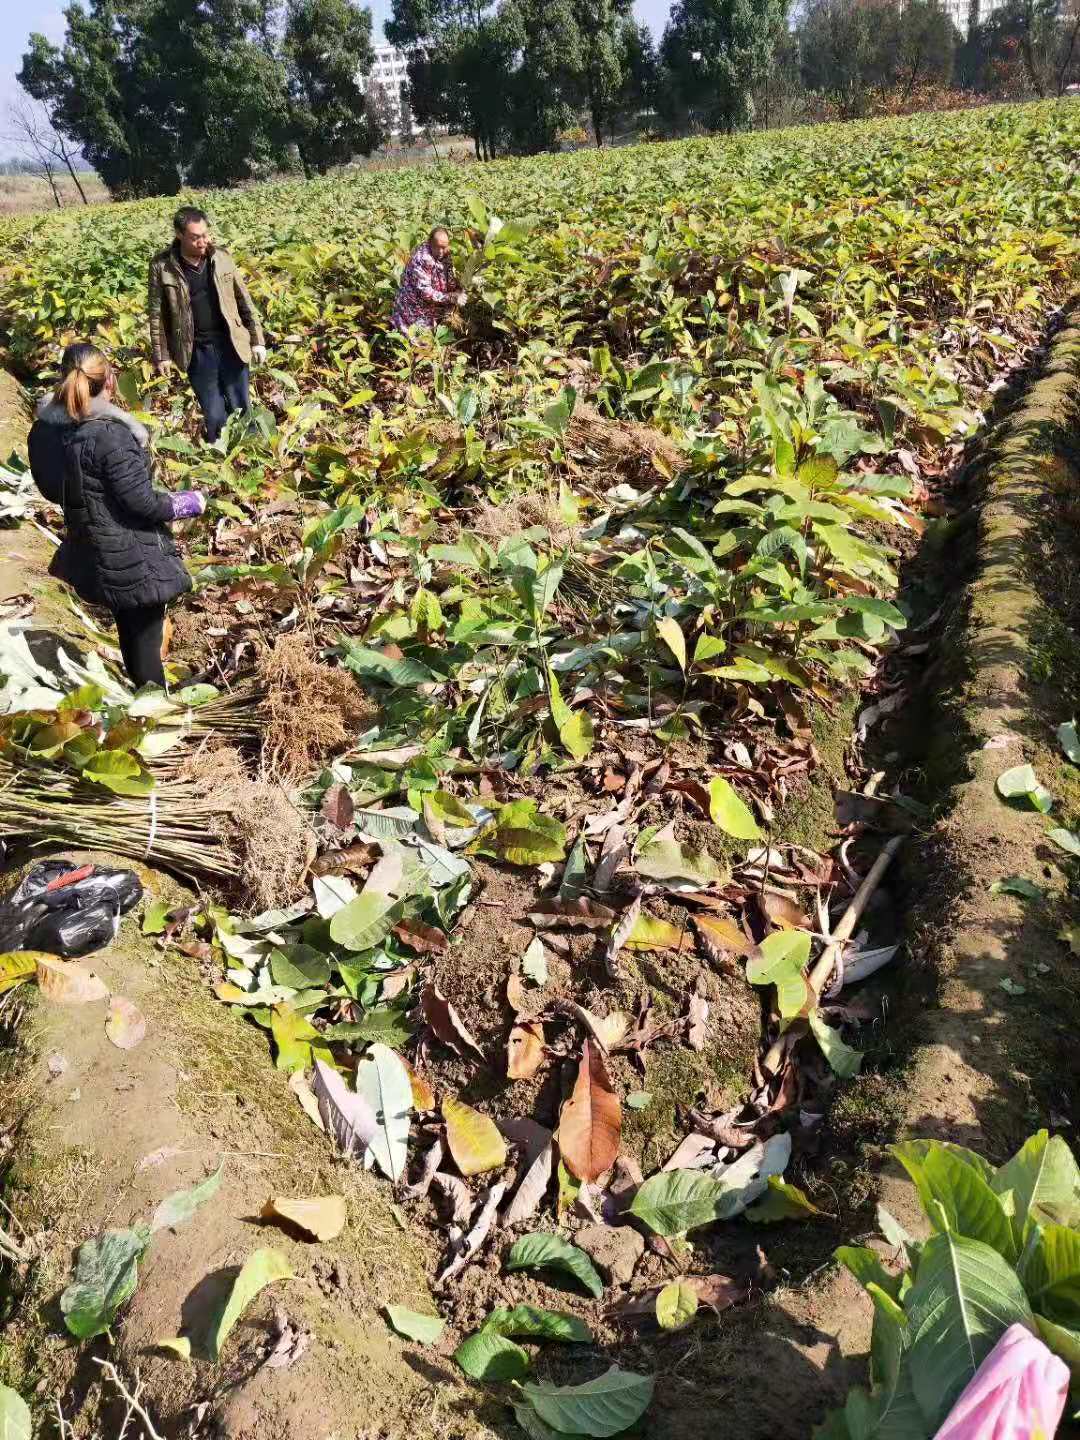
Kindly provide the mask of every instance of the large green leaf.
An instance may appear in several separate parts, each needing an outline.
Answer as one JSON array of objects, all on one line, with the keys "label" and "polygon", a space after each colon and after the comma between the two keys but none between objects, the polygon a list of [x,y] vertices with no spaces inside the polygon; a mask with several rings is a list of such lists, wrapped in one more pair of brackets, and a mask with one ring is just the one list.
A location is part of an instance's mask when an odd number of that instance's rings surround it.
[{"label": "large green leaf", "polygon": [[536,1232],[520,1238],[511,1248],[506,1263],[507,1270],[542,1268],[559,1270],[577,1279],[597,1299],[603,1294],[603,1281],[588,1255],[583,1251],[554,1234],[543,1232]]},{"label": "large green leaf", "polygon": [[886,1270],[877,1252],[868,1247],[840,1246],[834,1252],[834,1258],[846,1267],[861,1285],[867,1287],[871,1284],[876,1284],[894,1299],[898,1299],[901,1277]]},{"label": "large green leaf", "polygon": [[710,817],[713,822],[726,832],[736,838],[748,840],[760,839],[761,832],[751,811],[728,781],[723,776],[714,776],[709,785]]},{"label": "large green leaf", "polygon": [[588,1343],[593,1339],[589,1327],[577,1317],[561,1312],[521,1304],[510,1308],[496,1308],[489,1314],[482,1327],[483,1331],[491,1330],[508,1337],[514,1336],[570,1342]]},{"label": "large green leaf", "polygon": [[638,1188],[630,1207],[631,1213],[656,1233],[665,1236],[679,1235],[713,1222],[720,1217],[728,1190],[724,1184],[699,1171],[689,1170],[673,1170],[654,1174]]},{"label": "large green leaf", "polygon": [[1064,1325],[1080,1327],[1080,1231],[1054,1224],[1034,1225],[1029,1233],[1019,1263],[1019,1275],[1033,1308]]},{"label": "large green leaf", "polygon": [[1036,1322],[1040,1336],[1049,1349],[1066,1363],[1070,1371],[1072,1385],[1074,1389],[1080,1386],[1080,1329],[1069,1328],[1055,1323],[1040,1315],[1036,1315]]},{"label": "large green leaf", "polygon": [[1005,1200],[1011,1194],[1010,1212],[1014,1238],[1018,1252],[1034,1224],[1049,1220],[1058,1224],[1075,1225],[1080,1222],[1080,1172],[1069,1144],[1061,1137],[1050,1137],[1046,1130],[1041,1130],[1026,1141],[1020,1151],[996,1171],[991,1181],[992,1189]]},{"label": "large green leaf", "polygon": [[234,1282],[225,1305],[210,1334],[210,1352],[213,1359],[219,1359],[225,1342],[243,1312],[259,1292],[271,1283],[293,1278],[293,1271],[287,1260],[276,1249],[260,1248],[253,1252],[246,1260]]},{"label": "large green leaf", "polygon": [[912,1287],[904,1302],[909,1319],[911,1372],[914,1391],[930,1431],[937,1429],[954,1403],[1006,1329],[1018,1322],[1034,1332],[1034,1315],[1014,1270],[990,1245],[965,1237],[943,1232],[927,1241],[920,1255]]},{"label": "large green leaf", "polygon": [[82,1245],[78,1254],[74,1279],[62,1294],[60,1304],[67,1329],[79,1339],[90,1339],[109,1330],[118,1312],[134,1293],[138,1282],[138,1264],[149,1242],[149,1228],[141,1226],[133,1229],[108,1231]]},{"label": "large green leaf", "polygon": [[401,1335],[419,1344],[432,1344],[440,1338],[446,1323],[440,1316],[416,1312],[400,1305],[387,1305],[386,1310],[392,1326]]},{"label": "large green leaf", "polygon": [[1013,1265],[1018,1252],[1008,1214],[1001,1199],[981,1173],[953,1150],[942,1144],[931,1143],[921,1156],[916,1157],[908,1145],[897,1145],[893,1151],[916,1180],[926,1211],[935,1229],[945,1228],[991,1246]]},{"label": "large green leaf", "polygon": [[530,1358],[525,1350],[498,1332],[485,1328],[465,1340],[455,1351],[454,1359],[464,1372],[472,1378],[491,1382],[522,1379],[530,1370]]},{"label": "large green leaf", "polygon": [[746,974],[749,981],[756,986],[777,983],[786,978],[800,974],[809,960],[811,943],[811,937],[807,932],[796,930],[778,930],[766,937],[758,948],[758,952],[748,960]]},{"label": "large green leaf", "polygon": [[522,1392],[542,1420],[559,1433],[603,1438],[616,1435],[632,1426],[644,1413],[652,1398],[654,1383],[651,1378],[623,1371],[616,1366],[594,1379],[577,1386],[555,1386],[545,1383],[523,1385]]}]

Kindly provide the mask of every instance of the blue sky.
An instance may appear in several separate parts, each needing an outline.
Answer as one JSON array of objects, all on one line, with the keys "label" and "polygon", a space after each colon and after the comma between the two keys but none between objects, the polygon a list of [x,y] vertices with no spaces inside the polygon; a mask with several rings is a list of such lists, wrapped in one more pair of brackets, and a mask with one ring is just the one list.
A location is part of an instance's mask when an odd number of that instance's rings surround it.
[{"label": "blue sky", "polygon": [[[6,130],[5,115],[8,104],[20,93],[15,78],[30,31],[40,31],[53,40],[60,40],[64,34],[63,0],[0,0],[0,135]],[[635,10],[639,18],[649,24],[658,40],[670,8],[670,0],[635,0]],[[372,7],[379,39],[382,23],[390,12],[390,0],[373,0]],[[6,147],[0,141],[0,154],[5,153]]]}]

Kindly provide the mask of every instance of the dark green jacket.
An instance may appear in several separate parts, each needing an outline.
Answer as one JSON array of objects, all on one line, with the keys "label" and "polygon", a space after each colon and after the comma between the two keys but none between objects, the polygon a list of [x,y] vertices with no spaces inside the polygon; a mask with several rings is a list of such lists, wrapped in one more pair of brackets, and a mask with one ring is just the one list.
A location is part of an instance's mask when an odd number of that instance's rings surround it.
[{"label": "dark green jacket", "polygon": [[[194,346],[194,324],[188,284],[180,261],[178,247],[174,244],[154,256],[150,264],[148,302],[152,359],[156,365],[170,358],[183,371],[190,367]],[[231,256],[222,248],[210,248],[208,259],[226,327],[238,356],[244,364],[251,362],[252,346],[263,346],[264,339],[258,312]]]}]

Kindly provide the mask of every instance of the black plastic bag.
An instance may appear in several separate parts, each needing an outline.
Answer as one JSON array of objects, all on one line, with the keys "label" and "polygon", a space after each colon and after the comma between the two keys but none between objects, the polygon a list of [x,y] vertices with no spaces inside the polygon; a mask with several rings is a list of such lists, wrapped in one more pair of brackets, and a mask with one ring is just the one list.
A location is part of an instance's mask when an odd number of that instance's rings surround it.
[{"label": "black plastic bag", "polygon": [[[134,907],[144,892],[138,877],[130,870],[75,865],[69,860],[49,860],[35,866],[10,896],[0,903],[0,951],[37,950],[64,957],[79,957],[101,948],[115,938],[120,916]],[[70,875],[70,883],[56,885]]]},{"label": "black plastic bag", "polygon": [[31,925],[41,912],[39,907],[6,903],[0,905],[0,953],[7,953],[29,948],[26,942],[26,935]]},{"label": "black plastic bag", "polygon": [[[121,869],[107,869],[96,866],[75,866],[69,861],[44,861],[30,871],[10,898],[12,902],[19,903],[32,899],[52,910],[83,908],[108,902],[121,914],[125,914],[135,906],[142,897],[143,887],[133,871]],[[51,890],[47,888],[68,874],[73,874],[81,869],[90,871],[84,877]]]},{"label": "black plastic bag", "polygon": [[119,924],[119,913],[112,904],[104,903],[83,908],[47,911],[29,928],[24,948],[66,957],[79,957],[99,949],[114,940]]}]

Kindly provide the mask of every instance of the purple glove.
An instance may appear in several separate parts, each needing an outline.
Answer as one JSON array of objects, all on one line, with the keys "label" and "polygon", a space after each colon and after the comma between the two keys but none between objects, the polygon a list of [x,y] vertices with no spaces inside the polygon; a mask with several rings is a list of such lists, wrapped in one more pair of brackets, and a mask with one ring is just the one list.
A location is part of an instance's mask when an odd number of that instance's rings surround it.
[{"label": "purple glove", "polygon": [[171,497],[173,519],[189,518],[203,513],[206,507],[206,498],[200,491],[184,491],[175,493]]}]

